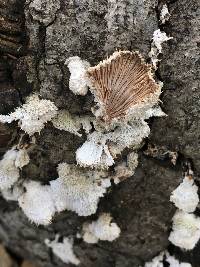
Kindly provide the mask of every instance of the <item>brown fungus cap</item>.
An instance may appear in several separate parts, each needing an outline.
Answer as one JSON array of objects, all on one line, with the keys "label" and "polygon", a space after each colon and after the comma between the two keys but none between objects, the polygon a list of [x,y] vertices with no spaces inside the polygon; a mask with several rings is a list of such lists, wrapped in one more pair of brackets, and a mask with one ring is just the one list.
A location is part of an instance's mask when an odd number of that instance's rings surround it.
[{"label": "brown fungus cap", "polygon": [[138,52],[122,51],[115,52],[107,59],[99,63],[97,66],[88,68],[87,74],[91,83],[92,91],[95,95],[96,99],[103,111],[103,117],[104,121],[109,122],[115,119],[120,119],[126,117],[130,110],[137,108],[142,108],[142,107],[150,104],[152,106],[157,103],[161,92],[161,86],[153,79],[151,71],[151,66],[146,64]]}]

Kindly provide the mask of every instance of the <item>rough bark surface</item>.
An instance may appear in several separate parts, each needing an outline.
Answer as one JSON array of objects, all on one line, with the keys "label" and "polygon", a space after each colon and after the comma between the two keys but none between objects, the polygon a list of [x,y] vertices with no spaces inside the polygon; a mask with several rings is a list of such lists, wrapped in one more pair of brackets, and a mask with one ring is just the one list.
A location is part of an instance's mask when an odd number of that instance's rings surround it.
[{"label": "rough bark surface", "polygon": [[[164,26],[160,25],[158,14],[163,3],[156,0],[105,0],[100,1],[84,0],[79,1],[51,0],[35,0],[23,2],[22,0],[0,0],[0,109],[0,113],[7,114],[20,104],[31,91],[38,91],[42,97],[54,101],[58,108],[65,108],[76,114],[89,114],[93,99],[89,94],[85,97],[76,96],[68,89],[69,72],[64,63],[67,57],[77,55],[93,64],[95,64],[117,49],[139,50],[148,59],[153,32],[159,27],[174,38],[164,45],[163,59],[157,72],[157,77],[164,82],[162,98],[164,110],[169,116],[151,121],[152,134],[140,153],[140,163],[134,176],[112,188],[100,202],[97,214],[102,211],[111,213],[122,231],[120,238],[113,242],[100,242],[96,245],[90,245],[76,238],[76,234],[81,228],[82,223],[88,219],[66,211],[56,217],[49,227],[38,227],[30,223],[16,204],[0,198],[0,239],[7,248],[19,257],[30,259],[43,267],[65,266],[44,244],[44,238],[53,239],[57,232],[62,236],[71,236],[75,238],[74,250],[81,262],[80,267],[127,267],[140,266],[169,246],[168,237],[175,208],[169,201],[170,194],[181,181],[184,160],[190,160],[194,166],[196,177],[200,174],[199,140],[200,124],[200,98],[197,84],[199,61],[198,52],[200,41],[198,37],[200,11],[198,0],[167,1],[171,18]],[[37,144],[31,154],[31,163],[23,169],[21,176],[46,182],[57,177],[56,166],[61,162],[75,163],[75,150],[85,140],[69,133],[57,130],[49,123],[37,138]],[[15,126],[0,125],[0,150],[1,156],[19,137],[19,131]],[[170,159],[160,152],[155,159],[143,153],[148,143],[155,145],[161,151],[173,151],[178,153],[179,157],[176,167],[171,163]],[[199,251],[198,245],[193,253],[184,253],[175,248],[171,247],[182,259],[192,262],[194,267],[199,267],[197,255]]]}]

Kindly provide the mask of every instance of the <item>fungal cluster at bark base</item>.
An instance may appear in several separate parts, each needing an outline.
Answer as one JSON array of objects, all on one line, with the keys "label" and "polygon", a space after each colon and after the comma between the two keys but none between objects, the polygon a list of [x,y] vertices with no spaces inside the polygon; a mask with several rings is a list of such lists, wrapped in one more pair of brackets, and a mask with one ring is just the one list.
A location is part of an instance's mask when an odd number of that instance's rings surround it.
[{"label": "fungal cluster at bark base", "polygon": [[175,205],[178,209],[173,217],[173,221],[172,230],[169,236],[169,241],[175,245],[183,249],[190,250],[194,248],[200,238],[200,218],[193,214],[199,202],[198,191],[198,187],[194,183],[193,177],[193,173],[190,169],[189,175],[185,175],[183,181],[172,193],[170,199]]},{"label": "fungal cluster at bark base", "polygon": [[112,242],[113,241],[117,238],[119,237],[121,231],[119,227],[116,223],[112,222],[112,218],[110,214],[108,213],[102,213],[96,221],[92,221],[91,223],[87,222],[83,224],[83,228],[82,230],[83,234],[82,235],[83,239],[86,243],[90,243],[95,244],[93,243],[98,243],[99,240]]},{"label": "fungal cluster at bark base", "polygon": [[55,240],[51,241],[48,239],[45,240],[45,244],[50,248],[52,249],[53,254],[57,256],[60,260],[67,264],[70,263],[77,265],[81,262],[80,261],[74,253],[73,250],[73,240],[72,238],[64,237],[62,242],[59,242],[59,235],[56,235]]}]

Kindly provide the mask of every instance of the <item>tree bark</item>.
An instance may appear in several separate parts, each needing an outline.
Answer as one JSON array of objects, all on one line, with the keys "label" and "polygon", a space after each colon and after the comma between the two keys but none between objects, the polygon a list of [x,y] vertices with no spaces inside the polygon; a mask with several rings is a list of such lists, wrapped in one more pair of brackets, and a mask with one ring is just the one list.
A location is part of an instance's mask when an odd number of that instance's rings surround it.
[{"label": "tree bark", "polygon": [[[10,251],[20,257],[32,260],[42,267],[67,266],[51,253],[44,243],[45,238],[53,239],[57,232],[62,236],[71,236],[75,237],[74,250],[81,262],[80,267],[138,267],[168,247],[181,259],[191,262],[193,267],[199,267],[199,245],[191,252],[185,253],[169,244],[168,238],[175,207],[169,202],[170,194],[181,181],[184,163],[188,161],[192,164],[197,180],[200,173],[199,141],[200,95],[198,90],[199,64],[199,56],[198,52],[200,41],[198,35],[200,25],[198,0],[177,0],[166,1],[171,15],[170,19],[162,26],[159,20],[159,13],[164,2],[155,0],[79,0],[34,0],[25,2],[21,0],[0,0],[0,113],[6,114],[24,102],[26,96],[32,92],[39,92],[42,98],[52,100],[59,109],[64,108],[75,114],[89,114],[93,101],[93,96],[89,94],[84,97],[74,95],[68,88],[69,72],[64,63],[68,57],[77,55],[94,65],[117,49],[139,50],[147,60],[153,32],[159,28],[174,38],[163,45],[163,57],[156,74],[158,79],[163,81],[162,107],[168,116],[151,120],[151,136],[140,151],[139,165],[134,176],[111,188],[107,195],[99,203],[97,215],[101,212],[110,212],[121,229],[121,236],[114,242],[101,242],[92,246],[76,238],[76,233],[89,218],[79,217],[73,212],[66,211],[56,216],[51,225],[46,227],[32,225],[17,205],[0,198],[0,239]],[[23,170],[21,174],[24,178],[47,182],[57,177],[56,166],[61,162],[75,163],[75,151],[85,139],[57,129],[48,124],[37,137],[37,145],[31,153],[31,162]],[[19,139],[19,129],[14,125],[9,126],[0,124],[0,151],[1,155]],[[178,161],[174,167],[166,151],[178,152]],[[158,152],[154,155],[144,155],[148,144],[156,147]]]}]

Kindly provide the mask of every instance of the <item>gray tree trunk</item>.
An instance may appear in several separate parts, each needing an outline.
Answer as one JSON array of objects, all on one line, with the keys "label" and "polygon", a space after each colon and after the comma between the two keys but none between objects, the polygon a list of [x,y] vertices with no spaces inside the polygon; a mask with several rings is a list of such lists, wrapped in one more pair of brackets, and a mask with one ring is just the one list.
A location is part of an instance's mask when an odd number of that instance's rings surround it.
[{"label": "gray tree trunk", "polygon": [[[162,107],[169,117],[157,118],[151,121],[151,135],[140,153],[139,166],[134,176],[112,188],[100,202],[97,214],[104,210],[110,212],[121,229],[121,236],[114,242],[100,242],[93,246],[75,238],[74,250],[81,262],[80,267],[138,267],[169,246],[168,237],[175,208],[169,201],[170,194],[181,181],[184,163],[189,161],[192,165],[198,182],[200,171],[199,141],[200,123],[200,94],[198,89],[199,65],[199,53],[200,40],[198,36],[200,25],[200,6],[197,0],[168,0],[167,2],[171,16],[164,26],[160,24],[158,15],[164,2],[153,0],[32,0],[25,2],[21,0],[0,0],[0,113],[6,114],[22,103],[27,95],[33,91],[39,91],[41,97],[54,101],[58,108],[65,108],[76,114],[85,114],[89,112],[93,101],[92,94],[85,97],[75,96],[68,88],[69,71],[64,64],[66,58],[77,55],[94,65],[117,49],[139,50],[147,58],[150,50],[151,40],[154,31],[159,28],[174,38],[163,47],[163,59],[155,75],[164,82],[162,97]],[[0,198],[0,239],[10,251],[19,257],[31,259],[40,266],[45,267],[65,266],[44,244],[44,238],[53,239],[57,232],[62,236],[74,236],[88,218],[78,217],[75,213],[66,211],[56,217],[49,227],[39,227],[31,224],[16,204]],[[37,138],[37,147],[32,151],[30,164],[23,169],[22,176],[45,182],[57,177],[56,168],[57,164],[64,161],[70,163],[75,162],[75,152],[84,139],[54,128],[49,123]],[[15,126],[0,125],[0,151],[1,155],[19,139],[19,129]],[[199,245],[191,252],[185,253],[174,247],[170,246],[177,256],[192,263],[194,267],[200,267]],[[176,167],[172,163],[166,152],[170,150],[179,154]],[[158,151],[153,155],[145,156],[144,152],[148,144],[154,145]]]}]

